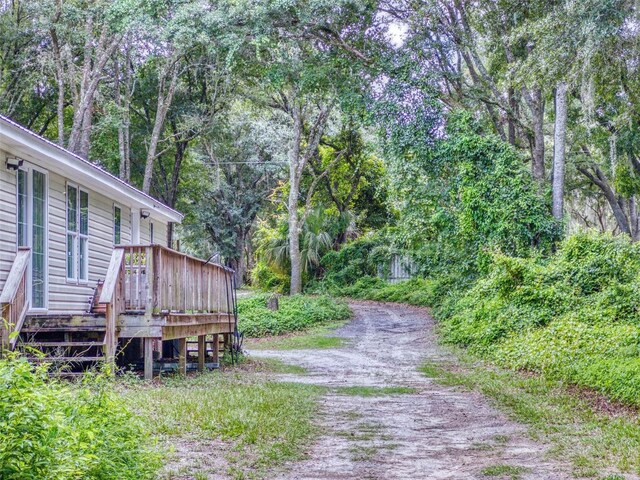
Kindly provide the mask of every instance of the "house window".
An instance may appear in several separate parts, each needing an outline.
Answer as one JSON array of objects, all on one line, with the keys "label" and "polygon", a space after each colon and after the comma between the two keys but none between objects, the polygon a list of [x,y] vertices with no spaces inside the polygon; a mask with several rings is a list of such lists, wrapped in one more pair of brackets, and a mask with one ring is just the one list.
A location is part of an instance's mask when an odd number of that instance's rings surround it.
[{"label": "house window", "polygon": [[154,244],[154,225],[151,221],[150,224],[150,244]]},{"label": "house window", "polygon": [[32,292],[32,307],[37,308],[43,308],[45,305],[45,300],[46,264],[45,259],[46,239],[47,235],[46,230],[46,175],[39,171],[33,169],[32,176],[32,237],[31,254],[32,270],[31,274]]},{"label": "house window", "polygon": [[113,242],[115,246],[121,244],[121,225],[122,215],[121,208],[117,206],[114,206],[114,219]]},{"label": "house window", "polygon": [[67,185],[67,279],[86,281],[88,276],[88,193],[72,185]]},{"label": "house window", "polygon": [[31,254],[28,283],[28,294],[30,298],[30,307],[34,309],[46,307],[47,265],[46,259],[47,237],[47,180],[46,173],[32,168],[18,169],[17,176],[17,244],[21,247],[30,247]]}]

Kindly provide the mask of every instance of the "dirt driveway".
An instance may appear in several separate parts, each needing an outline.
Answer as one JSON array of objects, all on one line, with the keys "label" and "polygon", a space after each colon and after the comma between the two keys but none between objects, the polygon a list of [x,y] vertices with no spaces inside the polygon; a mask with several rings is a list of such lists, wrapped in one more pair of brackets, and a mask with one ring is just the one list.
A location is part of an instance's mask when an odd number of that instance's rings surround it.
[{"label": "dirt driveway", "polygon": [[367,386],[388,387],[394,386],[413,387],[413,393],[364,396],[347,394],[338,390],[323,397],[318,421],[323,428],[324,435],[310,449],[308,459],[290,466],[275,478],[292,479],[481,479],[494,478],[548,479],[572,478],[569,465],[561,465],[546,454],[547,447],[536,443],[527,437],[524,427],[509,420],[479,394],[439,385],[419,373],[416,368],[426,360],[445,360],[447,355],[436,345],[432,319],[421,309],[386,304],[352,303],[355,319],[335,333],[349,341],[343,348],[327,350],[259,351],[255,356],[277,358],[287,363],[303,366],[309,371],[306,375],[279,375],[284,380],[339,387]]}]

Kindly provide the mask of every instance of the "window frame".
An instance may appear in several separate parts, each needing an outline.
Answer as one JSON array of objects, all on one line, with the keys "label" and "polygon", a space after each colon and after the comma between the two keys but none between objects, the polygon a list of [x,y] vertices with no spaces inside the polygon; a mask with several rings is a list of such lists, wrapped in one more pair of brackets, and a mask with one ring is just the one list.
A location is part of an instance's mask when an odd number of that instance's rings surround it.
[{"label": "window frame", "polygon": [[[75,284],[87,284],[89,280],[89,236],[90,204],[89,191],[72,182],[67,181],[65,187],[65,272],[67,282]],[[69,225],[69,190],[74,188],[76,192],[75,205],[75,230],[70,230]],[[86,233],[82,233],[82,194],[86,194]],[[71,237],[73,242],[72,263],[72,272],[74,276],[69,276],[69,237]],[[80,251],[84,239],[84,244],[83,255]],[[84,273],[85,278],[82,277]]]},{"label": "window frame", "polygon": [[[49,171],[29,163],[25,161],[23,165],[16,171],[16,181],[15,185],[16,203],[16,233],[15,240],[17,252],[20,246],[28,246],[33,252],[33,172],[36,171],[44,176],[44,184],[43,227],[44,231],[43,246],[43,254],[44,258],[43,267],[43,281],[45,286],[43,293],[43,307],[33,307],[32,301],[33,291],[33,276],[32,258],[30,258],[28,269],[27,296],[29,300],[29,308],[28,312],[33,313],[47,312],[49,307],[49,240],[50,236],[49,227],[50,194],[49,175]],[[18,173],[20,171],[24,172],[26,179],[25,185],[26,189],[25,199],[26,205],[25,230],[26,240],[23,245],[20,245],[18,228],[20,195]]]},{"label": "window frame", "polygon": [[[114,203],[112,211],[113,219],[112,241],[114,246],[122,244],[122,228],[123,212],[124,210],[120,204]],[[116,224],[116,209],[120,212],[119,220],[119,224]],[[116,242],[116,232],[119,236],[119,242]]]}]

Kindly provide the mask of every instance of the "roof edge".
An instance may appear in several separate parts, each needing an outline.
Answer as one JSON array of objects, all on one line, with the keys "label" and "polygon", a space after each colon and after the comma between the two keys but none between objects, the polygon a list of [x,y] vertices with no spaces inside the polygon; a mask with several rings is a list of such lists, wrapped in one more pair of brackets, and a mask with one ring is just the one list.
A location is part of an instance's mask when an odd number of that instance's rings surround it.
[{"label": "roof edge", "polygon": [[98,179],[108,187],[115,189],[120,189],[125,191],[138,199],[142,206],[158,210],[171,221],[180,223],[184,217],[182,213],[166,205],[159,200],[133,186],[109,172],[100,166],[82,157],[39,135],[5,116],[0,113],[0,124],[4,124],[16,131],[19,135],[27,137],[38,142],[43,146],[52,149],[72,160],[95,171]]}]

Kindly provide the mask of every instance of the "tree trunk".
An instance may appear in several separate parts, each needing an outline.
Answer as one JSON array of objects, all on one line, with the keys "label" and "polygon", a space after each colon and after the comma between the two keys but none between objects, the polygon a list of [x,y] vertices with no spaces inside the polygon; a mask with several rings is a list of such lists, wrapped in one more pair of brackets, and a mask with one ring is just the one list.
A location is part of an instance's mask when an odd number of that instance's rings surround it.
[{"label": "tree trunk", "polygon": [[567,85],[563,82],[559,82],[556,89],[556,113],[554,135],[554,150],[553,173],[552,198],[552,212],[554,217],[560,221],[564,215],[564,204],[563,200],[564,194],[565,164],[566,135],[567,115]]},{"label": "tree trunk", "polygon": [[298,201],[298,194],[297,189],[291,188],[288,202],[289,210],[289,242],[291,269],[291,276],[290,295],[301,293],[302,284],[301,265],[300,238],[300,234],[299,221],[297,209]]},{"label": "tree trunk", "polygon": [[637,209],[636,198],[634,194],[629,200],[629,214],[630,230],[633,241],[638,241],[640,238],[640,227]]},{"label": "tree trunk", "polygon": [[540,87],[535,87],[528,99],[529,106],[532,115],[533,133],[532,170],[532,174],[535,180],[541,183],[545,180],[545,156],[544,133],[544,100],[542,96],[542,92]]},{"label": "tree trunk", "polygon": [[[50,31],[52,43],[56,73],[57,89],[58,91],[57,106],[58,143],[61,147],[65,147],[64,138],[64,109],[65,83],[64,79],[65,73],[63,63],[61,48],[55,26]],[[52,22],[54,26],[59,20],[62,12],[62,5],[61,0],[58,0],[56,4],[56,13]]]},{"label": "tree trunk", "polygon": [[609,205],[619,228],[620,232],[632,236],[628,214],[625,208],[625,203],[623,198],[616,194],[603,172],[596,164],[591,167],[593,172],[586,168],[578,166],[577,169],[595,185],[601,190]]},{"label": "tree trunk", "polygon": [[294,123],[294,139],[289,154],[289,168],[290,190],[288,200],[289,248],[290,252],[291,274],[290,295],[301,293],[302,287],[302,277],[300,243],[300,231],[298,210],[299,194],[299,183],[301,175],[300,164],[300,146],[302,138],[303,122],[299,109],[294,107],[293,117]]},{"label": "tree trunk", "polygon": [[[143,182],[143,192],[149,194],[153,175],[153,169],[157,150],[167,113],[172,102],[176,87],[178,76],[178,65],[172,64],[169,68],[170,72],[165,72],[162,76],[160,80],[155,120],[147,154]],[[171,73],[171,77],[167,91],[165,93],[165,84],[169,73]]]},{"label": "tree trunk", "polygon": [[516,120],[515,116],[517,115],[518,107],[518,102],[515,96],[515,92],[513,88],[509,86],[508,93],[509,104],[508,125],[508,143],[514,146],[516,146],[517,135]]},{"label": "tree trunk", "polygon": [[236,287],[241,287],[244,283],[244,279],[247,267],[246,262],[245,252],[246,242],[247,237],[242,228],[239,229],[242,230],[238,232],[236,243],[236,254],[237,256],[234,262],[234,266],[236,282]]},{"label": "tree trunk", "polygon": [[123,79],[124,95],[120,90],[120,70],[118,60],[115,61],[115,100],[121,115],[121,124],[118,128],[118,140],[120,161],[119,166],[119,177],[126,182],[130,182],[130,124],[131,84],[129,46],[126,46],[122,72]]}]

